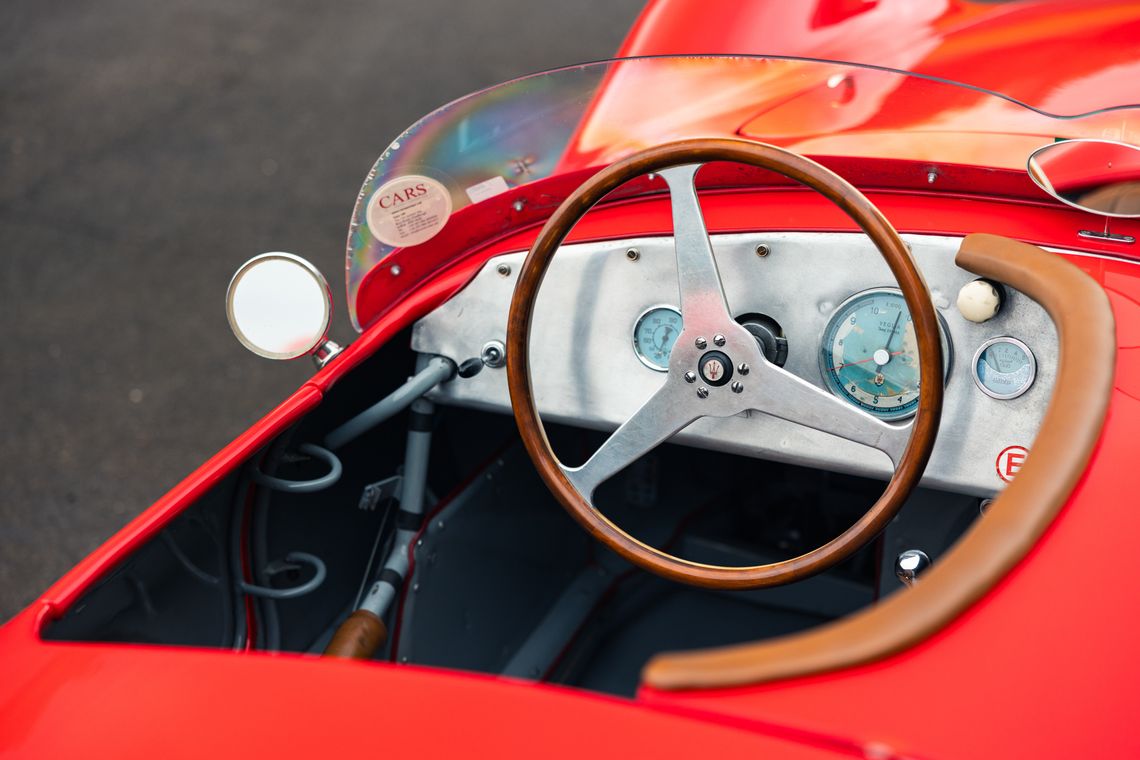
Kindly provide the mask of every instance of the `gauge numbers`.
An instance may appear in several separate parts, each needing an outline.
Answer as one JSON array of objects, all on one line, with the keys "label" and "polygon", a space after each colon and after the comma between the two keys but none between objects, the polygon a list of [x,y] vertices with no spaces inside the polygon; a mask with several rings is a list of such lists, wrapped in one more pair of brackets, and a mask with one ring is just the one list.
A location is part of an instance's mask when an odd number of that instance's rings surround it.
[{"label": "gauge numbers", "polygon": [[650,368],[659,371],[667,371],[672,348],[683,327],[682,316],[678,310],[670,306],[653,306],[639,316],[634,329],[633,340],[634,350],[641,362]]},{"label": "gauge numbers", "polygon": [[984,342],[975,355],[972,369],[974,381],[982,392],[995,399],[1007,400],[1015,398],[1025,393],[1035,380],[1036,361],[1028,346],[1020,341],[1009,337],[997,337]]},{"label": "gauge numbers", "polygon": [[[909,311],[900,292],[893,289],[873,289],[856,294],[841,304],[831,318],[825,330],[820,352],[821,371],[828,389],[834,394],[882,419],[897,420],[913,415],[918,407],[920,372],[917,338]],[[940,329],[945,366],[949,366],[949,350],[944,329]]]}]

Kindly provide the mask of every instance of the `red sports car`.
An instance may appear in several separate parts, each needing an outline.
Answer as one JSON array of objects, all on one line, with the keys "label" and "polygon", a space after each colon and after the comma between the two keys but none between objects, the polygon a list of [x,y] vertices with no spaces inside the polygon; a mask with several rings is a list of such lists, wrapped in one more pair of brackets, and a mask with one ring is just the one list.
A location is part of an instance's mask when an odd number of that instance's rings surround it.
[{"label": "red sports car", "polygon": [[241,265],[226,295],[228,318],[240,342],[268,358],[313,357],[316,375],[0,629],[0,751],[7,756],[277,756],[358,753],[493,757],[1136,757],[1139,601],[1128,590],[1140,521],[1128,483],[1140,422],[1140,118],[1139,9],[1129,2],[975,3],[958,0],[828,0],[740,3],[656,0],[648,5],[615,59],[525,76],[441,106],[395,138],[366,175],[348,229],[345,297],[359,337],[345,348],[327,339],[333,296],[322,274],[297,255],[268,252]]}]

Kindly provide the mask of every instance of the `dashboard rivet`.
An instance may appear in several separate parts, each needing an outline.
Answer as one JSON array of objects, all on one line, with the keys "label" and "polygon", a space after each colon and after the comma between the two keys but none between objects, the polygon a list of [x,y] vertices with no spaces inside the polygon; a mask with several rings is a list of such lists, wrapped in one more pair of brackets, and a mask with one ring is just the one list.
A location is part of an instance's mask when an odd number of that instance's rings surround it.
[{"label": "dashboard rivet", "polygon": [[709,389],[703,386],[697,387],[697,396],[702,399],[708,398],[709,394]]},{"label": "dashboard rivet", "polygon": [[638,249],[634,248],[631,248],[626,251],[626,258],[632,262],[636,262],[640,257],[640,253]]},{"label": "dashboard rivet", "polygon": [[704,349],[708,346],[707,340],[703,337],[698,337],[695,341],[695,346],[699,349]]},{"label": "dashboard rivet", "polygon": [[390,269],[390,274],[393,276],[399,276],[401,273],[401,267],[398,265],[393,265]]},{"label": "dashboard rivet", "polygon": [[747,363],[743,362],[738,365],[738,370],[741,375],[747,375],[751,369]]},{"label": "dashboard rivet", "polygon": [[714,335],[713,341],[716,346],[720,347],[724,346],[726,342],[726,337],[720,334]]},{"label": "dashboard rivet", "polygon": [[506,277],[510,275],[512,270],[508,264],[504,263],[500,263],[497,267],[497,271],[500,276]]},{"label": "dashboard rivet", "polygon": [[755,252],[758,257],[765,257],[770,254],[770,249],[768,245],[764,244],[760,244],[755,247]]},{"label": "dashboard rivet", "polygon": [[693,371],[688,371],[683,376],[686,382],[690,383],[694,383],[696,379],[696,375]]},{"label": "dashboard rivet", "polygon": [[742,383],[738,381],[736,381],[731,384],[731,390],[735,393],[740,393],[743,391],[744,387]]},{"label": "dashboard rivet", "polygon": [[524,209],[526,204],[526,200],[522,198],[518,198],[513,202],[512,207],[515,212],[520,212]]}]

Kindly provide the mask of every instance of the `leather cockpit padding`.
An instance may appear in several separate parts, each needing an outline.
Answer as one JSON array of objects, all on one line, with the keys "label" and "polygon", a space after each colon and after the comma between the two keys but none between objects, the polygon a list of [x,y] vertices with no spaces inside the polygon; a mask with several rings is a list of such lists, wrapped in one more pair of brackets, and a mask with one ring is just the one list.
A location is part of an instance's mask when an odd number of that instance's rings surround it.
[{"label": "leather cockpit padding", "polygon": [[847,618],[801,634],[763,642],[695,652],[662,654],[651,660],[642,672],[643,684],[658,690],[712,689],[741,686],[824,673],[880,661],[924,641],[943,628],[982,597],[1027,554],[1057,515],[1085,470],[1101,432],[1113,386],[1116,350],[1115,322],[1107,294],[1092,278],[1062,257],[1027,244],[989,234],[973,234],[964,238],[955,262],[965,270],[1009,285],[1039,302],[1052,318],[1058,334],[1059,350],[1056,382],[1037,436],[1018,475],[967,533],[925,573],[916,587],[899,591],[880,603]]}]

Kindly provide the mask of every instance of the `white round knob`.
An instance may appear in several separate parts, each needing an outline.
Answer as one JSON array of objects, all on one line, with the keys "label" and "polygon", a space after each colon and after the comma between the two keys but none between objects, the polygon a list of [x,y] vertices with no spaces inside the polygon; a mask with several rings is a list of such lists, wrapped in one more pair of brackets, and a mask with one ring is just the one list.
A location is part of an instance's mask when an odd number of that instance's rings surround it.
[{"label": "white round knob", "polygon": [[993,283],[983,279],[977,279],[966,284],[960,289],[957,300],[957,307],[963,317],[970,321],[977,323],[985,322],[996,315],[1001,305],[1001,298],[1000,293]]}]

